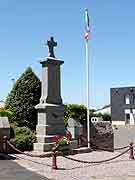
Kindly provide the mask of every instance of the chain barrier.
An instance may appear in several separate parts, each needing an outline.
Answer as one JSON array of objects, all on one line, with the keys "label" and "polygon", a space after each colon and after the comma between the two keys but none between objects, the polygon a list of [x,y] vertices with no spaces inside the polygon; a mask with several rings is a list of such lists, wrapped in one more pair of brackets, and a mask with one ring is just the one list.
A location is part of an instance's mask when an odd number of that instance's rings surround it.
[{"label": "chain barrier", "polygon": [[[23,152],[16,148],[14,145],[9,142],[11,141],[6,140],[8,141],[6,141],[9,146],[17,152],[28,156],[34,157],[38,157],[43,158],[47,156],[46,154],[35,155],[28,153]],[[95,146],[96,148],[100,150],[106,151],[109,149],[102,147],[100,147],[95,144],[91,143],[91,145]],[[125,149],[129,147],[129,145],[126,146],[118,148],[113,149],[115,150],[121,150]]]},{"label": "chain barrier", "polygon": [[114,148],[114,150],[121,150],[125,149],[129,147],[129,145],[126,146],[118,148]]},{"label": "chain barrier", "polygon": [[[114,152],[115,151],[121,150],[129,148],[129,145],[126,146],[118,148],[114,148]],[[95,145],[97,149],[105,151],[108,151],[109,149],[103,147],[99,147]],[[92,145],[93,145],[93,144],[92,143]]]},{"label": "chain barrier", "polygon": [[46,163],[43,163],[39,162],[29,159],[22,157],[19,156],[15,154],[13,154],[14,156],[20,159],[26,160],[37,164],[45,165],[49,167],[50,167],[52,166]]},{"label": "chain barrier", "polygon": [[[64,158],[77,162],[90,164],[97,163],[102,163],[110,161],[115,159],[125,154],[129,151],[130,151],[130,154],[129,159],[134,159],[134,156],[133,143],[130,143],[130,146],[126,146],[121,148],[116,148],[119,149],[123,149],[129,147],[128,149],[121,153],[115,156],[108,159],[97,161],[89,161],[81,160],[66,156],[62,151],[58,151],[58,146],[57,147],[53,147],[52,150],[51,154],[52,156],[52,165],[42,163],[38,162],[28,159],[15,155],[17,157],[33,162],[38,164],[42,164],[48,166],[53,168],[51,169],[58,169],[57,166],[57,158],[56,160],[57,154],[59,152],[61,152],[61,154]],[[41,158],[46,157],[46,154],[35,155],[27,153],[25,153],[19,150],[10,143],[10,140],[9,142],[5,136],[4,139],[3,143],[5,148],[7,147],[7,145],[13,149],[17,152],[27,156],[33,157],[37,157]],[[5,151],[6,153],[6,148]],[[103,151],[103,148],[102,149]]]},{"label": "chain barrier", "polygon": [[[44,158],[47,157],[47,154],[34,155],[29,153],[24,153],[26,152],[21,151],[18,149],[12,144],[7,140],[6,143],[7,141],[7,143],[12,149],[21,154],[23,154],[27,156],[34,157]],[[103,147],[99,147],[96,145],[92,143],[90,144],[96,147],[96,148],[100,150],[107,151],[108,149]],[[124,146],[126,147],[116,148],[113,150],[120,150],[128,148],[130,146]]]},{"label": "chain barrier", "polygon": [[12,149],[21,154],[23,154],[27,156],[34,157],[44,158],[48,156],[45,154],[35,155],[23,152],[19,150],[12,144],[7,140],[6,143],[7,141],[7,143]]},{"label": "chain barrier", "polygon": [[[97,148],[97,149],[105,151],[108,151],[108,149],[104,147],[100,147],[95,144],[91,142],[89,143]],[[82,140],[80,141],[85,141],[83,142],[88,143],[87,139],[82,135],[81,135],[78,137]],[[121,150],[125,149],[129,147],[129,145],[126,146],[118,148],[114,148],[115,152],[117,150]]]},{"label": "chain barrier", "polygon": [[64,155],[64,153],[62,153],[62,156],[67,159],[77,162],[89,164],[98,163],[102,163],[110,161],[115,159],[127,153],[130,149],[131,148],[128,149],[120,154],[111,158],[105,160],[97,161],[86,161],[73,158],[69,157]]}]

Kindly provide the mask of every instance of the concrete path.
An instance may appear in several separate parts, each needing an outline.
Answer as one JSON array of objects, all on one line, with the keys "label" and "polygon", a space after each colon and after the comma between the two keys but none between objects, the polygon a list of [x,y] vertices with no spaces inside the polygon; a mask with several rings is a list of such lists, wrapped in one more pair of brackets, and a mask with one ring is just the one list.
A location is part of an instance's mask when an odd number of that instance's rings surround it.
[{"label": "concrete path", "polygon": [[[17,155],[21,158],[14,160],[20,165],[30,170],[48,178],[55,180],[80,180],[78,179],[85,180],[135,180],[135,160],[129,160],[129,152],[112,161],[104,163],[98,164],[86,164],[73,161],[66,159],[65,160],[62,156],[57,157],[57,162],[58,170],[52,170],[51,166],[52,162],[52,158],[35,158],[27,157],[23,155]],[[96,151],[89,153],[79,154],[71,156],[70,157],[77,159],[88,161],[97,161],[110,158],[120,154],[120,152],[97,152]]]},{"label": "concrete path", "polygon": [[23,167],[18,164],[13,160],[3,160],[6,158],[0,154],[0,180],[49,180],[49,179],[34,172],[30,171],[24,167]]}]

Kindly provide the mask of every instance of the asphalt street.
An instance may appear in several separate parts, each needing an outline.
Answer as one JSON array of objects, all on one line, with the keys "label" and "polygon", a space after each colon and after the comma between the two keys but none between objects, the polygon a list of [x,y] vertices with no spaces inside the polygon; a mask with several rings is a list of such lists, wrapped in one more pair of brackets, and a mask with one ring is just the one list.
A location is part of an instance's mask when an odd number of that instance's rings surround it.
[{"label": "asphalt street", "polygon": [[[7,157],[5,157],[0,154],[0,180],[49,180],[48,178],[41,176],[35,173],[30,171],[19,165],[13,160],[6,160],[4,160],[8,158]],[[10,156],[9,158],[10,159]]]}]

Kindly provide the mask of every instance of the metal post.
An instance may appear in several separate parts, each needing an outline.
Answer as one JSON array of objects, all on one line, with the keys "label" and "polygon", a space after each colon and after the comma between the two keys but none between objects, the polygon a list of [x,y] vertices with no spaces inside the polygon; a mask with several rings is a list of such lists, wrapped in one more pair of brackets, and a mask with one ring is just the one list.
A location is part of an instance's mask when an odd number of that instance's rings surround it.
[{"label": "metal post", "polygon": [[3,139],[3,149],[4,153],[7,153],[7,136],[4,136]]},{"label": "metal post", "polygon": [[52,148],[52,169],[56,169],[54,170],[58,169],[57,166],[57,161],[56,157],[57,157],[56,151],[56,147]]},{"label": "metal post", "polygon": [[130,154],[129,159],[134,160],[134,154],[133,147],[133,143],[130,143]]},{"label": "metal post", "polygon": [[88,41],[86,41],[86,94],[87,98],[86,96],[87,100],[87,134],[88,144],[88,148],[90,148],[90,126],[89,111],[89,52]]}]

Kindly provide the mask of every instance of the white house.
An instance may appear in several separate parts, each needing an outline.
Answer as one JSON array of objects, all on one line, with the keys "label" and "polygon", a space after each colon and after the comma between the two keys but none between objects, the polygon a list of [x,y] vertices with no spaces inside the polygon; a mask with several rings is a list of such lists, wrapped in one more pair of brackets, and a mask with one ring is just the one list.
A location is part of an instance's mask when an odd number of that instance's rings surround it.
[{"label": "white house", "polygon": [[1,100],[0,101],[0,108],[3,108],[5,106],[5,102]]},{"label": "white house", "polygon": [[95,111],[96,114],[100,113],[103,114],[111,114],[111,105],[107,105]]}]

